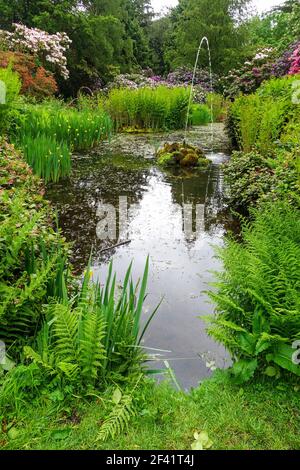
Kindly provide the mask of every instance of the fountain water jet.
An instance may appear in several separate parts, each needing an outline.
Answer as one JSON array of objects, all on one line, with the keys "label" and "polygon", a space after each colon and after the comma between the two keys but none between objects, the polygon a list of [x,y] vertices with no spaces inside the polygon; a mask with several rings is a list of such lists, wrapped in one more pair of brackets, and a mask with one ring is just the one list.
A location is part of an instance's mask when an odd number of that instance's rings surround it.
[{"label": "fountain water jet", "polygon": [[[196,75],[199,58],[203,43],[206,42],[208,51],[211,93],[213,89],[212,68],[211,53],[208,38],[205,36],[201,39],[197,54],[193,74],[188,105],[184,137],[183,143],[179,143],[177,142],[172,144],[166,143],[163,148],[157,151],[156,154],[159,164],[163,166],[169,166],[176,165],[182,167],[194,167],[203,170],[207,169],[210,164],[210,160],[206,158],[203,150],[198,147],[187,144],[187,138],[188,128],[190,109],[192,104],[195,78]],[[211,153],[213,150],[213,103],[211,98]]]},{"label": "fountain water jet", "polygon": [[[201,39],[200,44],[197,53],[192,80],[189,100],[187,112],[185,131],[185,142],[187,137],[187,136],[189,116],[190,110],[192,104],[194,87],[195,78],[197,70],[198,63],[201,50],[204,42],[206,42],[208,51],[209,63],[210,83],[211,93],[213,89],[212,67],[211,54],[209,42],[208,38],[205,36]],[[213,104],[211,99],[211,130],[212,132],[211,137],[213,141]]]}]

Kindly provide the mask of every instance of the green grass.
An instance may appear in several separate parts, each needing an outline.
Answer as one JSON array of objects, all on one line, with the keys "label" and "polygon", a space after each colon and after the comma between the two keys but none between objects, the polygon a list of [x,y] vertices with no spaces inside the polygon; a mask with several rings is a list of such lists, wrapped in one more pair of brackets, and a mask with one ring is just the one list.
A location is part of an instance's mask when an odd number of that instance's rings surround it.
[{"label": "green grass", "polygon": [[41,405],[30,409],[16,422],[12,421],[5,424],[4,431],[13,426],[13,432],[0,434],[0,441],[4,449],[123,449],[177,450],[190,449],[195,431],[206,431],[213,442],[213,449],[259,450],[264,449],[280,450],[300,448],[299,430],[300,420],[300,393],[295,391],[292,384],[285,383],[276,385],[270,381],[251,383],[245,388],[237,388],[226,381],[219,372],[219,381],[215,379],[206,380],[199,388],[188,394],[175,391],[166,383],[158,386],[147,383],[140,392],[137,405],[138,413],[132,420],[128,429],[114,439],[103,442],[95,440],[100,426],[107,413],[106,407],[111,397],[108,393],[97,401],[83,402],[79,400],[57,417],[50,406]]}]

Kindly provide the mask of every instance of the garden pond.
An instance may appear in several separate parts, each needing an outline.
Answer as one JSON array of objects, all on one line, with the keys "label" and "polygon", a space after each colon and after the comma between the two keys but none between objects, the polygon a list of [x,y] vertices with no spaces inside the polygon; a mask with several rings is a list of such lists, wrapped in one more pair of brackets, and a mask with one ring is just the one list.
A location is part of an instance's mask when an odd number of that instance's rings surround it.
[{"label": "garden pond", "polygon": [[[178,381],[185,390],[194,387],[216,367],[225,367],[229,360],[226,351],[207,335],[205,322],[201,318],[212,314],[214,309],[203,291],[208,290],[214,278],[213,271],[220,269],[220,263],[215,257],[214,247],[222,246],[225,233],[233,226],[223,201],[224,189],[222,165],[229,157],[228,143],[221,123],[192,129],[188,135],[188,143],[202,147],[211,162],[209,169],[203,171],[184,169],[160,169],[154,158],[156,150],[166,142],[183,141],[183,132],[151,134],[118,134],[86,155],[73,155],[73,169],[70,179],[48,185],[47,196],[57,209],[60,226],[66,239],[73,243],[73,265],[77,271],[83,271],[92,252],[92,264],[93,280],[105,280],[111,258],[120,284],[131,260],[133,260],[133,276],[136,280],[142,275],[148,253],[150,257],[150,269],[146,301],[144,309],[145,319],[163,298],[162,303],[144,338],[144,345],[151,360],[150,369],[166,368],[165,360],[174,371]],[[108,204],[116,209],[116,219],[120,218],[118,197],[127,198],[128,216],[125,221],[127,233],[121,240],[129,243],[117,246],[118,240],[99,240],[99,225],[105,214],[99,210],[99,205],[105,208]],[[185,220],[183,216],[183,204],[187,205],[185,211]],[[199,221],[196,225],[196,207]]]}]

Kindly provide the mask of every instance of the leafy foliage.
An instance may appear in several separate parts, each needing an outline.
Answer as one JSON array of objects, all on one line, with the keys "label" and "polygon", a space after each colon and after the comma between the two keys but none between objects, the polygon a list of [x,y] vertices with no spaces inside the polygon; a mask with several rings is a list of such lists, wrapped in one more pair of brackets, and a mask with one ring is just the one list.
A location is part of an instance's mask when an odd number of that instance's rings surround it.
[{"label": "leafy foliage", "polygon": [[13,121],[17,112],[16,105],[17,101],[21,88],[21,82],[17,73],[13,72],[11,64],[6,68],[0,68],[0,81],[4,83],[5,87],[4,96],[4,103],[0,103],[0,136],[7,132]]},{"label": "leafy foliage", "polygon": [[40,99],[54,95],[58,90],[57,84],[52,74],[48,72],[42,67],[37,65],[33,57],[29,55],[21,53],[17,53],[6,51],[0,51],[0,67],[4,68],[9,66],[11,63],[13,71],[19,74],[22,84],[21,93],[27,95]]},{"label": "leafy foliage", "polygon": [[111,133],[111,121],[107,114],[99,107],[90,107],[86,104],[80,108],[68,107],[61,102],[55,100],[38,104],[28,104],[23,106],[23,114],[16,129],[14,137],[15,141],[23,150],[27,161],[37,175],[44,178],[46,182],[52,181],[56,182],[61,178],[68,176],[71,170],[71,151],[81,151],[86,150],[94,146]]},{"label": "leafy foliage", "polygon": [[29,168],[12,146],[2,142],[0,146],[0,186],[2,190],[0,194],[0,205],[1,209],[0,224],[0,298],[0,338],[6,342],[8,346],[14,344],[15,354],[20,351],[19,346],[31,340],[42,321],[42,306],[50,297],[59,297],[63,289],[61,273],[64,269],[66,251],[58,233],[53,230],[51,226],[53,222],[48,206],[42,199],[42,188],[37,180],[33,177]]},{"label": "leafy foliage", "polygon": [[242,244],[232,240],[227,241],[225,249],[221,249],[219,253],[224,265],[224,272],[216,275],[218,279],[217,290],[209,293],[210,297],[217,305],[217,315],[209,329],[210,334],[218,341],[223,343],[229,350],[236,361],[232,373],[238,383],[249,380],[257,370],[264,372],[270,364],[300,376],[300,369],[292,361],[293,350],[292,343],[299,338],[300,325],[299,282],[300,254],[300,233],[299,212],[283,202],[266,205],[263,211],[257,212],[252,226],[244,223]]},{"label": "leafy foliage", "polygon": [[275,148],[276,140],[279,140],[287,120],[290,119],[295,111],[295,105],[292,103],[293,85],[295,78],[289,77],[279,79],[274,79],[269,81],[258,89],[256,93],[248,96],[242,96],[236,99],[232,105],[230,112],[233,118],[234,124],[235,136],[240,148],[246,152],[250,152],[256,145],[264,154]]},{"label": "leafy foliage", "polygon": [[24,155],[28,164],[30,165],[36,175],[43,178],[46,184],[48,181],[57,182],[60,178],[68,176],[71,170],[71,158],[70,151],[66,143],[59,143],[53,138],[42,135],[34,138],[30,136],[23,137],[22,144],[24,151]]}]

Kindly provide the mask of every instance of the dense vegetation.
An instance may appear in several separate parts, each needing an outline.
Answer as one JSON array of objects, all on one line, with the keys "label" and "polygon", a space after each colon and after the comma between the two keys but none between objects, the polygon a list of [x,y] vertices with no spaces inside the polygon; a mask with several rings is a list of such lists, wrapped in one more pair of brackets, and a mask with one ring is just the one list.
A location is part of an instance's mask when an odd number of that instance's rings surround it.
[{"label": "dense vegetation", "polygon": [[[300,223],[300,115],[299,92],[300,70],[300,6],[297,0],[291,0],[261,17],[251,15],[249,0],[182,0],[164,16],[155,18],[149,0],[30,1],[0,0],[0,324],[0,340],[6,343],[5,357],[0,357],[0,445],[9,448],[187,448],[299,449],[299,367],[294,346],[300,339]],[[228,235],[218,254],[223,266],[209,295],[216,308],[215,317],[208,319],[210,335],[225,346],[232,356],[233,366],[221,372],[189,394],[174,391],[168,384],[157,386],[146,377],[141,340],[155,312],[142,320],[143,305],[146,296],[149,260],[138,284],[132,284],[130,265],[121,286],[117,285],[112,264],[104,284],[95,283],[89,264],[81,277],[75,277],[70,260],[71,249],[63,238],[52,207],[44,200],[45,184],[70,177],[73,152],[85,153],[116,132],[165,131],[185,128],[186,121],[193,126],[224,121],[234,152],[224,168],[227,206],[240,219],[241,233]],[[200,172],[210,164],[193,146],[167,144],[157,161],[162,167],[190,161]],[[209,38],[214,73],[210,75],[206,50],[201,51],[190,115],[187,115],[194,60],[200,37]]]}]

